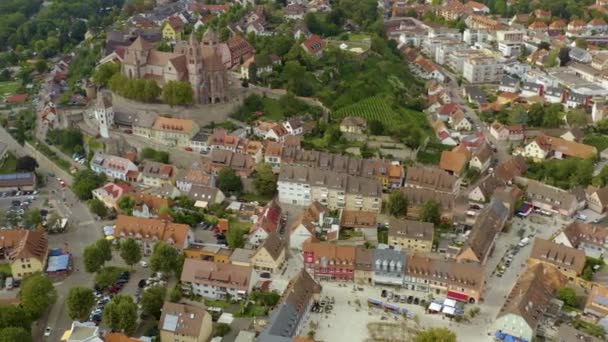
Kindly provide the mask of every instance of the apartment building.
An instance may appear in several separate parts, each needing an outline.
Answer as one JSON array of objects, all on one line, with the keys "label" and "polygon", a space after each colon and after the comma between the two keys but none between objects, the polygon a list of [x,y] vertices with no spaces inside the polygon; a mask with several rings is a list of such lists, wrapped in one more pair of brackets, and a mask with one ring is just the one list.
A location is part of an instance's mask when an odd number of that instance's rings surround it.
[{"label": "apartment building", "polygon": [[407,258],[405,253],[400,250],[385,248],[378,248],[374,250],[373,259],[373,265],[372,284],[377,285],[375,284],[398,286],[403,286]]},{"label": "apartment building", "polygon": [[182,283],[182,289],[193,294],[212,299],[225,299],[228,295],[233,298],[244,298],[250,291],[252,287],[251,280],[253,271],[251,267],[242,266],[225,263],[219,263],[210,261],[187,258],[184,262],[183,270],[180,279]]},{"label": "apartment building", "polygon": [[585,314],[589,314],[599,318],[603,318],[608,316],[608,287],[607,287],[601,285],[593,287],[589,295],[585,304],[584,311]]},{"label": "apartment building", "polygon": [[245,178],[249,177],[253,172],[255,168],[255,163],[252,157],[246,154],[234,152],[228,150],[214,149],[209,156],[203,160],[205,170],[210,174],[218,174],[223,168],[231,168],[239,177]]},{"label": "apartment building", "polygon": [[172,223],[165,220],[157,219],[152,219],[122,215],[119,215],[116,222],[113,235],[119,242],[129,238],[135,240],[141,248],[144,255],[151,255],[154,246],[158,241],[163,241],[171,245],[181,251],[188,247],[189,243],[194,241],[194,236],[189,226],[185,224]]},{"label": "apartment building", "polygon": [[309,327],[307,323],[311,311],[310,308],[315,300],[319,300],[322,287],[305,270],[301,270],[289,283],[280,301],[272,312],[271,312],[265,327],[258,337],[257,341],[290,342],[300,340],[296,337],[304,335],[307,332]]},{"label": "apartment building", "polygon": [[570,224],[555,238],[555,242],[570,247],[579,249],[584,251],[586,256],[600,259],[608,255],[608,229],[592,224],[584,223],[579,221],[575,221]]},{"label": "apartment building", "polygon": [[554,267],[542,264],[538,264],[534,266],[527,268],[524,273],[520,276],[507,297],[493,324],[493,331],[499,331],[519,339],[531,341],[536,335],[536,330],[556,293],[557,289],[566,285],[568,279],[563,275]]},{"label": "apartment building", "polygon": [[202,306],[198,306],[187,304],[165,302],[161,311],[161,315],[158,326],[161,340],[166,341],[193,342],[205,342],[209,340],[211,336],[213,328],[211,315]]},{"label": "apartment building", "polygon": [[566,217],[571,217],[578,210],[584,208],[584,198],[581,202],[573,193],[530,179],[527,182],[527,186],[526,190],[529,199],[532,203],[534,207],[554,213],[557,213]]},{"label": "apartment building", "polygon": [[456,193],[460,186],[460,181],[457,176],[452,175],[447,172],[436,167],[432,167],[420,165],[414,165],[407,168],[406,180],[404,186],[407,187],[421,188],[431,190],[448,193]]},{"label": "apartment building", "polygon": [[401,187],[405,173],[402,166],[399,162],[382,159],[358,159],[335,153],[331,153],[295,148],[284,146],[281,152],[280,165],[304,166],[346,174],[354,176],[376,179],[386,188],[396,188]]},{"label": "apartment building", "polygon": [[471,15],[465,19],[465,24],[466,22],[467,27],[474,29],[485,29],[490,31],[494,31],[502,29],[505,26],[498,21],[484,15]]},{"label": "apartment building", "polygon": [[377,180],[354,176],[338,172],[309,167],[298,167],[290,165],[283,165],[279,173],[278,184],[279,201],[283,203],[307,206],[316,201],[332,210],[340,209],[353,210],[359,210],[379,212],[381,208],[382,185]]},{"label": "apartment building", "polygon": [[582,274],[586,260],[585,251],[556,243],[552,241],[536,238],[534,241],[528,262],[531,267],[539,263],[547,264],[556,268],[570,281],[574,281],[578,276]]},{"label": "apartment building", "polygon": [[450,52],[446,58],[446,66],[452,70],[457,73],[462,73],[464,69],[464,64],[467,59],[471,57],[478,56],[486,56],[481,50],[467,49],[469,50],[458,50]]},{"label": "apartment building", "polygon": [[462,40],[465,42],[469,45],[474,45],[478,43],[487,43],[489,39],[489,33],[487,30],[483,29],[470,29],[468,28],[464,30]]},{"label": "apartment building", "polygon": [[502,63],[493,57],[487,56],[474,56],[476,57],[471,57],[465,60],[463,66],[463,78],[470,83],[492,83],[499,82],[503,75]]},{"label": "apartment building", "polygon": [[463,263],[472,263],[480,265],[485,264],[493,249],[499,234],[503,229],[509,217],[509,211],[501,202],[494,200],[480,213],[473,226],[465,243],[461,248],[456,258],[457,261]]},{"label": "apartment building", "polygon": [[176,171],[175,167],[173,165],[150,161],[145,161],[142,167],[141,177],[141,181],[144,185],[154,187],[160,187],[164,185],[172,185],[175,177]]},{"label": "apartment building", "polygon": [[419,221],[395,219],[391,219],[388,234],[388,245],[413,252],[431,252],[432,250],[434,231],[434,226],[432,223]]},{"label": "apartment building", "polygon": [[151,138],[161,144],[174,147],[189,147],[191,143],[191,139],[199,132],[199,126],[193,120],[164,117],[158,117],[154,122],[154,124],[151,129]]},{"label": "apartment building", "polygon": [[46,234],[42,228],[36,230],[14,229],[4,230],[0,231],[0,239],[1,243],[0,252],[0,262],[6,262],[9,264],[11,273],[14,278],[19,279],[31,274],[45,271],[48,254],[48,239]]},{"label": "apartment building", "polygon": [[327,242],[305,242],[303,246],[304,269],[315,279],[327,281],[354,281],[355,250],[355,246],[341,246]]},{"label": "apartment building", "polygon": [[407,257],[404,280],[404,288],[431,294],[437,297],[445,297],[467,303],[475,303],[479,301],[483,294],[485,281],[485,272],[481,266],[470,264],[464,264],[458,263],[452,260],[434,259],[426,256],[413,254]]},{"label": "apartment building", "polygon": [[116,156],[100,153],[96,153],[90,163],[90,168],[95,172],[101,174],[106,174],[107,177],[111,179],[117,179],[126,181],[128,177],[127,176],[129,172],[137,172],[138,168],[133,162],[128,159]]}]

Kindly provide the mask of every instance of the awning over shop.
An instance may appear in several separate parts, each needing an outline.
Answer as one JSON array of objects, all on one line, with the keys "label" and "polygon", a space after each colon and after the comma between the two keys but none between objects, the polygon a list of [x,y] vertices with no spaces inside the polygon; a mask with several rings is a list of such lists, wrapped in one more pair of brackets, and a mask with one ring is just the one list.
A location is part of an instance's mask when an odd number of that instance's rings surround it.
[{"label": "awning over shop", "polygon": [[450,307],[447,306],[443,307],[443,308],[442,312],[446,314],[453,315],[455,314],[455,309],[454,307]]},{"label": "awning over shop", "polygon": [[[448,298],[454,299],[460,301],[467,302],[469,298],[469,296],[457,292],[449,291],[447,293]],[[454,306],[456,305],[451,305]]]},{"label": "awning over shop", "polygon": [[[444,306],[450,307],[454,308],[456,306],[456,302],[455,300],[446,298],[443,303]],[[450,291],[449,293],[448,291],[448,297],[449,295]]]},{"label": "awning over shop", "polygon": [[431,302],[431,303],[428,308],[429,310],[439,312],[442,310],[442,305],[434,302]]}]

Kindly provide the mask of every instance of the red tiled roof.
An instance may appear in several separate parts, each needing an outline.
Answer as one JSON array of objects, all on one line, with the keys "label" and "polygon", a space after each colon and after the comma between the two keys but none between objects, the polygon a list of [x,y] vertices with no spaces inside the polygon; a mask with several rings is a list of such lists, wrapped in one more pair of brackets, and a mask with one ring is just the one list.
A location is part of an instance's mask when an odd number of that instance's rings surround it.
[{"label": "red tiled roof", "polygon": [[5,101],[8,103],[21,103],[25,101],[27,99],[28,95],[29,94],[15,94],[13,95],[7,96]]}]

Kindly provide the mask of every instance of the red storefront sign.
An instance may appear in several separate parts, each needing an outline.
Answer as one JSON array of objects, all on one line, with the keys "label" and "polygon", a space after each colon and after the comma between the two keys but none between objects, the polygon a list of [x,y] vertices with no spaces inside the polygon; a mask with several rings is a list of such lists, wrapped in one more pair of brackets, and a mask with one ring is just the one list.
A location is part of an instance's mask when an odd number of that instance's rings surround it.
[{"label": "red storefront sign", "polygon": [[451,299],[457,300],[459,301],[468,302],[469,296],[457,292],[449,291],[447,293],[447,297]]}]

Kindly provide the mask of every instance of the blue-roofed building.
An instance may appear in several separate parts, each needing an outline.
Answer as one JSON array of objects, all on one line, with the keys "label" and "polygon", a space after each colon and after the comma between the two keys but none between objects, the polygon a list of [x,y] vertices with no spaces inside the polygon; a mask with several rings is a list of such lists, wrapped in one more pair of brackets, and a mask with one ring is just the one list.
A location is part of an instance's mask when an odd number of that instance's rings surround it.
[{"label": "blue-roofed building", "polygon": [[305,334],[307,316],[314,301],[318,299],[321,291],[321,286],[312,278],[308,272],[302,270],[297,276],[293,278],[285,291],[281,300],[270,316],[267,324],[265,328],[259,336],[257,340],[261,342],[292,342],[295,337]]},{"label": "blue-roofed building", "polygon": [[595,286],[591,291],[589,295],[584,309],[584,313],[593,315],[601,319],[608,316],[608,287],[604,286]]},{"label": "blue-roofed building", "polygon": [[401,286],[403,285],[406,266],[406,254],[399,250],[384,248],[385,249],[378,248],[374,251],[372,264],[373,270],[373,276],[372,278],[373,284],[377,284]]},{"label": "blue-roofed building", "polygon": [[19,191],[32,191],[36,189],[36,177],[34,173],[14,173],[10,174],[0,174],[0,192]]}]

